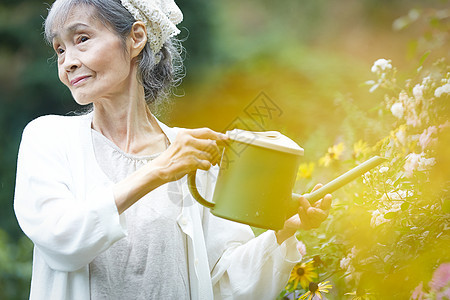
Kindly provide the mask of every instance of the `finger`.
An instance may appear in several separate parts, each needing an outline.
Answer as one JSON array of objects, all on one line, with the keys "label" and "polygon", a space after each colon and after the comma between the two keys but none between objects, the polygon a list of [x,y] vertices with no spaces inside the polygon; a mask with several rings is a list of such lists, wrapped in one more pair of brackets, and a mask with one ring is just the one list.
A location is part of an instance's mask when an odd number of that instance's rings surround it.
[{"label": "finger", "polygon": [[328,211],[331,207],[332,200],[332,196],[331,194],[327,194],[320,202],[320,206],[319,207],[323,210],[324,210]]},{"label": "finger", "polygon": [[330,194],[328,194],[324,196],[325,197],[317,201],[313,204],[313,207],[318,208],[324,210],[329,210],[331,207],[332,199],[332,195]]},{"label": "finger", "polygon": [[320,184],[315,184],[317,185],[313,188],[312,192],[316,191],[317,190],[323,186],[323,184],[319,183]]},{"label": "finger", "polygon": [[311,207],[311,205],[307,199],[305,197],[301,196],[298,199],[300,206],[300,207],[304,209],[305,211]]},{"label": "finger", "polygon": [[298,213],[300,221],[299,228],[306,230],[310,228],[308,222],[308,218],[305,209],[302,208],[304,207],[300,207],[298,211]]},{"label": "finger", "polygon": [[193,137],[200,139],[209,139],[219,141],[224,141],[228,140],[228,136],[222,133],[217,132],[212,130],[208,128],[200,128],[196,129],[191,129],[190,132]]},{"label": "finger", "polygon": [[195,159],[196,163],[195,164],[195,169],[198,169],[205,170],[205,171],[210,169],[211,165],[210,161],[207,160]]},{"label": "finger", "polygon": [[205,151],[211,154],[211,158],[210,162],[214,165],[214,164],[218,164],[220,161],[222,156],[222,152],[220,148],[217,147],[216,141],[210,140],[209,139],[209,143],[204,150]]},{"label": "finger", "polygon": [[217,141],[208,139],[200,139],[194,138],[192,141],[192,146],[203,151],[211,153],[214,156],[218,156],[220,152],[220,150],[217,144]]},{"label": "finger", "polygon": [[[214,160],[218,160],[221,156],[221,149],[218,147],[217,142],[218,141],[212,140],[207,140],[207,143],[205,143],[205,149],[202,151],[206,151],[212,154]],[[203,139],[202,142],[203,143],[204,143]]]},{"label": "finger", "polygon": [[203,160],[205,160],[211,163],[214,159],[213,155],[211,153],[203,151],[195,151],[194,154],[195,158],[200,161]]},{"label": "finger", "polygon": [[[217,146],[215,141],[211,140],[206,140],[194,138],[189,139],[189,146],[191,147],[190,151],[197,157],[202,158],[209,160],[212,164],[216,164],[220,159],[221,155],[219,148]],[[205,155],[207,153],[210,155]]]},{"label": "finger", "polygon": [[300,218],[298,214],[295,215],[291,217],[285,222],[285,226],[286,228],[298,230],[300,228],[301,224]]},{"label": "finger", "polygon": [[211,166],[212,165],[218,165],[220,162],[221,157],[219,156],[214,156],[211,154],[207,152],[199,151],[197,151],[192,154],[192,158],[193,156],[195,160],[193,168],[194,167],[195,169],[199,168],[201,168],[194,165],[198,163],[196,162],[202,161],[204,160],[209,162]]},{"label": "finger", "polygon": [[317,228],[328,216],[328,211],[325,211],[321,209],[315,208],[310,208],[306,213],[307,216],[311,226],[315,228]]}]

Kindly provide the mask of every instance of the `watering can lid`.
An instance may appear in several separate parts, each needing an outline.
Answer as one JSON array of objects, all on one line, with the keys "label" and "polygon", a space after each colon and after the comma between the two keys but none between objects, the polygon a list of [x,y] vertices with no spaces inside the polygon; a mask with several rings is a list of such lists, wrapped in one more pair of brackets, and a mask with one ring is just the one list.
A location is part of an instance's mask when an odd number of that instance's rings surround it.
[{"label": "watering can lid", "polygon": [[234,140],[239,142],[271,149],[285,152],[297,155],[303,155],[305,150],[292,140],[286,136],[277,131],[271,131],[259,132],[249,131],[238,129],[233,130],[225,132],[231,140]]}]

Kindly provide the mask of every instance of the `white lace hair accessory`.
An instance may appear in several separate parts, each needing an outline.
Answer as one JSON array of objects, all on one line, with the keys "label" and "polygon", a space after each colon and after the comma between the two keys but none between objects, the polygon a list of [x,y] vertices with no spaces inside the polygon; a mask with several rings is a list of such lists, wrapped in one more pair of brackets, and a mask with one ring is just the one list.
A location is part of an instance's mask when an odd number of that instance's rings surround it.
[{"label": "white lace hair accessory", "polygon": [[164,43],[171,37],[180,33],[180,30],[175,26],[183,20],[183,14],[179,8],[173,0],[121,0],[122,4],[133,16],[137,20],[145,23],[147,30],[148,41],[153,52],[156,54],[160,51]]}]

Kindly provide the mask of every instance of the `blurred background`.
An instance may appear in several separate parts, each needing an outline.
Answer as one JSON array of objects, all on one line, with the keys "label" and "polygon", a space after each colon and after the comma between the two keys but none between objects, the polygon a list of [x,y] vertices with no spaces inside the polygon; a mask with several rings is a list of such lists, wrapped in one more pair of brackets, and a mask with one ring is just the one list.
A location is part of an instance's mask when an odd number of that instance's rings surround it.
[{"label": "blurred background", "polygon": [[[171,101],[159,114],[160,119],[172,126],[185,127],[208,127],[221,131],[237,127],[255,130],[279,130],[299,143],[305,150],[305,160],[316,160],[343,136],[374,143],[385,133],[383,128],[366,123],[364,116],[350,119],[344,98],[372,119],[377,117],[376,105],[381,102],[377,93],[370,94],[364,82],[374,77],[370,70],[374,61],[380,58],[391,59],[394,66],[407,72],[417,68],[416,58],[424,53],[417,38],[429,34],[420,23],[408,26],[406,20],[414,18],[414,14],[426,10],[448,7],[448,1],[434,0],[296,0],[274,1],[265,0],[227,1],[192,0],[177,2],[184,13],[184,20],[179,27],[182,31],[180,38],[184,39],[186,75]],[[31,271],[32,244],[23,234],[18,226],[13,210],[13,201],[16,161],[22,130],[28,122],[39,116],[49,114],[68,114],[79,109],[64,86],[58,81],[53,51],[43,40],[42,25],[49,5],[40,0],[1,0],[0,5],[0,299],[27,299]],[[433,52],[435,56],[448,56],[448,52],[439,53]]]}]

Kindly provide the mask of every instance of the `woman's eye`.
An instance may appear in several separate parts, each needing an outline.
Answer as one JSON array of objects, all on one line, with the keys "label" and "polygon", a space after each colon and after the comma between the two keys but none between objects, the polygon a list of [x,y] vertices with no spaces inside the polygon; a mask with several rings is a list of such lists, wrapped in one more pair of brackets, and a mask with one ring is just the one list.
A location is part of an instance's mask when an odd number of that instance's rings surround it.
[{"label": "woman's eye", "polygon": [[58,48],[55,50],[58,55],[60,55],[64,53],[64,49],[60,48]]},{"label": "woman's eye", "polygon": [[81,43],[86,42],[89,38],[86,36],[82,36],[79,38],[79,42]]}]

